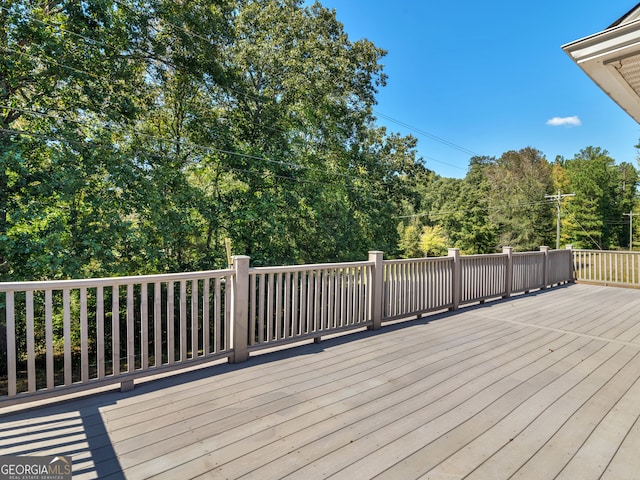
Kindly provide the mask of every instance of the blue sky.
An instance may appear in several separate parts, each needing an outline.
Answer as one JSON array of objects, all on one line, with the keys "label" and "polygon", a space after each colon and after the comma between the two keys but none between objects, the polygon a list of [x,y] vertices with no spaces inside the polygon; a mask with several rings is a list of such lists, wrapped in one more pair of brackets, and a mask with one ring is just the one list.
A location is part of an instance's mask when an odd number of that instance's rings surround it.
[{"label": "blue sky", "polygon": [[[471,153],[498,157],[505,152],[530,146],[538,149],[552,162],[558,154],[570,159],[587,145],[605,148],[617,162],[629,162],[637,166],[635,146],[640,138],[640,126],[595,85],[561,49],[562,45],[603,30],[636,5],[634,0],[540,0],[533,2],[498,0],[477,1],[401,0],[320,0],[324,6],[335,10],[351,40],[365,38],[389,52],[383,60],[389,83],[378,94],[378,123],[402,134],[412,134],[419,139],[418,149],[428,168],[445,177],[465,177]],[[552,118],[572,118],[577,125],[550,125]],[[407,124],[423,133],[401,126],[397,122]],[[432,135],[446,142],[434,140]]]}]

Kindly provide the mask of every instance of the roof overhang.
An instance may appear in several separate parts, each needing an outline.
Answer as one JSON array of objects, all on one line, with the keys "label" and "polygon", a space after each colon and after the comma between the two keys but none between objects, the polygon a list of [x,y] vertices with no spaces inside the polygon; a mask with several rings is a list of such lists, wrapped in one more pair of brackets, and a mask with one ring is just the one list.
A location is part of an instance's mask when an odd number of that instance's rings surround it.
[{"label": "roof overhang", "polygon": [[634,119],[640,124],[640,9],[635,9],[605,31],[590,36],[565,45],[562,48],[594,82]]}]

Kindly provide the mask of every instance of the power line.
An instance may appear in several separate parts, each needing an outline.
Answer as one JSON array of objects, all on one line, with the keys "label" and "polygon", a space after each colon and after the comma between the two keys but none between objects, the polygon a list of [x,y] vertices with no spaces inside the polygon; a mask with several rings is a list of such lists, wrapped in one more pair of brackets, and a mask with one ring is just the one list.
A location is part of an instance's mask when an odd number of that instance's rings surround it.
[{"label": "power line", "polygon": [[437,136],[402,121],[396,119],[380,112],[376,110],[372,111],[377,115],[390,121],[398,125],[402,126],[419,134],[427,137],[451,148],[455,149],[471,156],[481,156],[478,153]]},{"label": "power line", "polygon": [[[25,14],[24,17],[43,25],[55,28],[64,33],[80,39],[95,47],[107,47],[122,56],[121,49],[103,41],[92,38],[65,28],[60,24],[47,22]],[[473,151],[401,121],[380,112],[374,111],[377,115],[445,145],[470,155],[480,155]],[[74,72],[87,75],[106,82],[110,85],[109,80],[94,73],[64,64],[48,57],[38,56],[25,52],[6,47],[5,50],[9,51],[35,59],[43,60]],[[164,23],[182,31],[193,38],[204,41],[214,48],[217,46],[211,40],[163,18]],[[138,50],[150,59],[159,60],[170,66],[175,67],[168,59],[160,57],[135,45],[133,50]],[[437,163],[462,170],[467,169],[429,156],[424,157]],[[263,100],[231,87],[222,87],[223,89],[228,89],[246,97],[258,100]],[[266,125],[261,124],[259,126],[283,133],[289,133],[287,131]],[[126,9],[135,13],[128,5],[117,0],[114,2]],[[11,12],[9,8],[0,6],[4,11]],[[150,26],[160,33],[158,28],[151,24]]]},{"label": "power line", "polygon": [[[182,138],[183,145],[211,153],[221,153],[247,159],[256,160],[300,170],[308,170],[314,172],[355,180],[361,180],[365,179],[364,177],[345,174],[315,168],[291,162],[270,159],[268,158],[215,147],[198,144]],[[78,120],[58,117],[42,112],[0,104],[0,108],[11,109],[25,113],[55,120],[60,120],[91,128],[95,128],[94,124]],[[100,128],[111,133],[125,134],[132,133],[142,136],[154,141],[166,143],[173,145],[176,144],[176,140],[158,136],[135,130],[133,132],[120,128],[122,127],[115,128],[111,126],[101,125]],[[3,129],[2,131],[20,134],[20,130]]]},{"label": "power line", "polygon": [[[253,171],[239,168],[219,163],[218,166],[228,172],[236,172],[264,178],[274,178],[280,180],[294,181],[300,183],[324,186],[329,185],[336,185],[351,191],[359,193],[368,193],[371,187],[355,184],[339,184],[314,180],[303,179],[297,176],[290,176],[280,175],[270,171],[264,172]],[[87,148],[94,148],[98,146],[109,148],[113,147],[112,143],[107,144],[98,142],[93,142],[89,143],[78,140],[73,140],[60,136],[22,130],[0,128],[0,132],[16,135],[33,137],[51,141],[55,141]],[[263,159],[259,157],[254,157],[236,152],[225,152],[234,155]],[[155,154],[158,152],[137,148],[137,152],[143,151],[149,154]],[[344,176],[353,180],[368,180],[363,177]]]},{"label": "power line", "polygon": [[[45,26],[55,28],[62,32],[82,39],[94,46],[108,47],[122,56],[122,50],[114,46],[103,41],[92,38],[65,28],[60,24],[56,23],[46,22],[27,14],[21,13],[21,17],[28,19]],[[144,50],[137,46],[136,49],[153,58],[157,58],[152,52]],[[11,9],[7,7],[0,5],[0,9],[4,10],[9,13],[11,13]]]},{"label": "power line", "polygon": [[[457,209],[455,210],[451,210],[431,212],[424,212],[416,214],[397,216],[393,218],[417,218],[427,216],[438,216],[451,215],[459,213],[469,213],[474,211],[474,209]],[[487,211],[500,211],[518,208],[524,209],[528,207],[532,207],[538,205],[549,204],[549,201],[533,201],[504,206],[485,207]]]},{"label": "power line", "polygon": [[[104,81],[111,92],[113,93],[113,88],[108,78],[99,75],[93,72],[91,72],[67,65],[49,57],[42,55],[38,55],[14,49],[10,47],[0,47],[0,49],[6,51],[15,53],[35,60],[48,62],[60,67],[71,71],[77,73],[89,76],[101,81]],[[285,130],[249,120],[247,120],[247,123],[263,128],[285,134],[292,133]],[[20,110],[16,107],[5,107],[15,110]],[[229,119],[229,117],[223,117],[219,117]]]},{"label": "power line", "polygon": [[633,251],[633,217],[639,213],[633,213],[635,212],[631,211],[628,213],[623,213],[623,216],[628,216],[630,221],[630,230],[629,247],[630,251]]},{"label": "power line", "polygon": [[[354,177],[353,175],[343,174],[336,172],[328,172],[325,170],[320,170],[298,164],[268,159],[266,158],[207,146],[199,145],[188,142],[188,145],[194,147],[250,159],[259,160],[276,164],[285,165],[292,167],[311,170],[352,179],[362,179],[362,177]],[[35,55],[7,47],[0,47],[5,50],[29,57],[36,60],[41,60],[50,62],[60,67],[68,69],[74,72],[84,74],[95,78],[102,81],[106,81],[111,91],[112,89],[109,80],[94,73],[83,70],[64,64],[45,56]],[[61,119],[45,113],[20,108],[15,106],[1,105],[0,108],[4,108],[31,114],[36,115],[45,116],[57,120]],[[155,140],[171,143],[175,143],[174,139],[168,139],[141,132],[136,132],[139,134]],[[66,118],[61,120],[83,124],[83,122]],[[282,133],[288,133],[283,130],[271,128]],[[248,122],[255,125],[264,126],[253,122]],[[102,128],[109,129],[103,125]],[[374,162],[379,164],[382,162]]]},{"label": "power line", "polygon": [[[176,28],[182,31],[189,36],[202,40],[203,40],[216,49],[216,45],[211,42],[211,40],[205,37],[194,32],[192,32],[172,22],[170,22],[163,18],[163,22]],[[125,4],[119,0],[114,0],[114,4],[115,3],[135,14],[136,14],[131,7]],[[154,29],[158,33],[162,33],[152,24],[149,26]]]},{"label": "power line", "polygon": [[561,194],[561,190],[559,188],[557,195],[545,195],[545,198],[556,201],[557,203],[557,232],[556,245],[556,249],[559,249],[560,241],[560,234],[561,226],[560,228],[561,216],[561,200],[567,197],[572,197],[576,195],[575,193],[569,194]]},{"label": "power line", "polygon": [[[442,144],[472,156],[480,156],[478,153],[416,127],[378,111],[373,110],[375,114],[391,122],[409,129],[420,135],[425,136]],[[119,53],[120,49],[105,42],[88,37],[85,35],[66,29],[59,24],[45,22],[32,16],[25,15],[25,17],[41,24],[59,29],[60,31],[84,40],[95,46],[95,45],[107,47]],[[163,19],[164,23],[172,26],[193,38],[204,41],[214,48],[217,47],[211,40],[174,23]],[[167,58],[159,57],[151,52],[135,47],[147,57],[159,60],[168,65],[175,67]],[[466,170],[466,168],[439,160],[432,157],[424,157],[438,163],[462,170]],[[261,99],[235,89],[229,87],[229,89],[254,100],[261,100]],[[115,0],[115,3],[128,10],[133,11],[130,7],[120,1]],[[150,27],[160,34],[160,30],[151,23]],[[3,10],[10,11],[7,7],[0,6]],[[286,133],[282,130],[276,129],[284,133]],[[90,74],[87,71],[82,73]]]},{"label": "power line", "polygon": [[577,219],[574,214],[573,214],[569,211],[565,209],[563,209],[564,212],[574,220],[579,227],[583,230],[586,235],[594,244],[599,250],[603,250],[602,249],[600,245],[589,233],[582,225]]},{"label": "power line", "polygon": [[68,70],[95,78],[99,80],[104,80],[104,78],[98,75],[93,72],[89,72],[85,70],[79,69],[59,62],[49,57],[38,55],[33,55],[33,54],[18,50],[3,45],[0,49],[4,50],[4,51],[16,53],[16,54],[31,58],[35,60],[46,61],[62,68],[68,69]]},{"label": "power line", "polygon": [[445,162],[429,156],[421,156],[424,158],[440,164],[441,164],[454,168],[466,171],[468,169],[446,162]]}]

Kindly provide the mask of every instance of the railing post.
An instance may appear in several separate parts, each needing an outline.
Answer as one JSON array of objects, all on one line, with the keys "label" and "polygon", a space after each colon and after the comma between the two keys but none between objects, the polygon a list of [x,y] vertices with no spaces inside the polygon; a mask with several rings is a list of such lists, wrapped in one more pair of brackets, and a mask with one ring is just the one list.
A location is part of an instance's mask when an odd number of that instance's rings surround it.
[{"label": "railing post", "polygon": [[576,281],[576,273],[573,248],[571,244],[566,244],[565,249],[570,251],[569,260],[569,283],[575,283]]},{"label": "railing post", "polygon": [[513,276],[513,248],[510,246],[505,246],[502,253],[507,255],[507,261],[505,279],[505,293],[503,298],[509,298],[512,292]]},{"label": "railing post", "polygon": [[372,324],[368,329],[375,330],[381,327],[384,297],[384,275],[383,252],[379,251],[369,251],[369,261],[375,263],[372,272],[371,278],[372,282],[369,294],[370,309],[372,320]]},{"label": "railing post", "polygon": [[460,250],[456,248],[448,248],[448,256],[453,258],[453,268],[451,277],[452,283],[451,287],[452,289],[452,306],[449,310],[456,310],[459,308],[461,296],[461,273],[460,254]]},{"label": "railing post", "polygon": [[544,253],[543,274],[543,284],[541,290],[546,289],[549,284],[550,263],[549,262],[549,246],[541,246],[540,251]]},{"label": "railing post", "polygon": [[17,377],[16,344],[15,304],[14,293],[13,291],[7,291],[5,299],[6,305],[6,326],[7,364],[8,397],[16,396],[17,392]]},{"label": "railing post", "polygon": [[233,353],[230,359],[230,363],[238,363],[246,361],[249,357],[248,348],[248,315],[249,293],[249,265],[250,257],[246,256],[232,256],[235,273],[233,276],[232,287],[231,335]]}]

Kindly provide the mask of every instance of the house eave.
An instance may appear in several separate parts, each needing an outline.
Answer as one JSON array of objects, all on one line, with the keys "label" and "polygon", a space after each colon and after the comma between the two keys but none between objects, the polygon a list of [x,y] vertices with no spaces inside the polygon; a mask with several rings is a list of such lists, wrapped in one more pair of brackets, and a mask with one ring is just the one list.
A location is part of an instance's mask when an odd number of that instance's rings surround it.
[{"label": "house eave", "polygon": [[630,80],[628,72],[628,66],[640,65],[640,18],[564,45],[562,48],[590,78],[636,121],[640,124],[640,84]]}]

